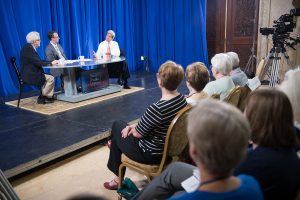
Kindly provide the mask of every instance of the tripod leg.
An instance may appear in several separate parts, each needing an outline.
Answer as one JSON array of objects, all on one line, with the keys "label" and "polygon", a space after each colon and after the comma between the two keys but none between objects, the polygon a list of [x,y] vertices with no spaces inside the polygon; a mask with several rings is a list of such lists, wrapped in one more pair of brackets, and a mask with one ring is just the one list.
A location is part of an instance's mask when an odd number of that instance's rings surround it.
[{"label": "tripod leg", "polygon": [[280,53],[275,52],[275,56],[272,64],[271,73],[269,85],[269,87],[275,87],[278,82],[279,66],[281,57],[280,59]]},{"label": "tripod leg", "polygon": [[289,57],[287,53],[288,52],[283,52],[285,61],[290,71],[291,68],[292,70],[292,66],[290,62]]},{"label": "tripod leg", "polygon": [[263,81],[266,75],[267,75],[271,68],[274,56],[274,53],[272,52],[270,53],[269,53],[267,57],[265,59],[265,64],[263,68],[261,73],[260,73],[258,78],[259,78],[260,81]]}]

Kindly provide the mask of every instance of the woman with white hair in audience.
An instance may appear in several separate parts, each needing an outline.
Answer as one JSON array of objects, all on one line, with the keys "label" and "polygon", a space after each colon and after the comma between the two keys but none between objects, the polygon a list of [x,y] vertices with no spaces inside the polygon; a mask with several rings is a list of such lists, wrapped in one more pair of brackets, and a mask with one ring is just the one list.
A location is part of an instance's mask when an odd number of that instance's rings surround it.
[{"label": "woman with white hair in audience", "polygon": [[237,53],[233,52],[227,52],[226,54],[231,58],[232,64],[233,65],[232,70],[230,74],[232,80],[236,86],[246,86],[248,84],[248,80],[247,75],[243,72],[239,66],[239,58]]},{"label": "woman with white hair in audience", "polygon": [[[233,176],[233,169],[244,159],[247,153],[248,140],[250,139],[250,128],[246,118],[238,109],[228,104],[215,100],[207,99],[199,102],[197,106],[190,112],[188,118],[187,133],[189,140],[189,152],[192,158],[195,162],[200,175],[196,178],[201,180],[200,184],[193,192],[184,194],[170,199],[204,199],[208,200],[215,199],[242,199],[246,200],[255,199],[263,199],[257,182],[252,177],[245,175]],[[183,175],[193,175],[193,168],[186,164],[175,163],[170,166],[158,177],[153,180],[142,192],[138,193],[134,199],[148,200],[153,199],[164,199],[170,196],[164,190],[163,186],[161,187],[161,182],[171,181],[164,186],[169,187],[171,190],[180,185],[180,182],[172,187],[172,181],[178,180]],[[174,165],[178,169],[177,173],[169,174],[168,172]],[[191,173],[187,173],[185,165]],[[158,192],[161,196],[156,196]]]},{"label": "woman with white hair in audience", "polygon": [[223,100],[235,86],[230,76],[230,72],[232,71],[232,62],[230,58],[227,54],[223,53],[218,53],[220,54],[216,54],[211,60],[212,68],[213,77],[214,76],[216,80],[208,83],[203,90],[205,92],[210,96],[211,96],[215,94],[219,94],[220,96],[220,100]]},{"label": "woman with white hair in audience", "polygon": [[185,74],[186,76],[186,84],[189,90],[189,94],[186,98],[187,103],[188,103],[194,106],[195,105],[201,100],[208,97],[207,93],[206,93],[202,91],[205,86],[209,81],[209,73],[204,63],[200,62],[196,62],[187,66]]},{"label": "woman with white hair in audience", "polygon": [[[279,87],[279,89],[283,91],[288,97],[291,103],[293,111],[295,129],[299,141],[300,139],[300,88],[300,68],[298,67],[298,68],[293,70],[289,70],[285,75],[284,81],[283,81]],[[297,151],[300,158],[300,143],[298,147],[297,146]]]},{"label": "woman with white hair in audience", "polygon": [[291,70],[286,73],[284,80],[279,87],[288,97],[291,103],[293,109],[293,113],[294,117],[295,125],[299,130],[300,128],[300,68],[298,67],[297,69]]}]

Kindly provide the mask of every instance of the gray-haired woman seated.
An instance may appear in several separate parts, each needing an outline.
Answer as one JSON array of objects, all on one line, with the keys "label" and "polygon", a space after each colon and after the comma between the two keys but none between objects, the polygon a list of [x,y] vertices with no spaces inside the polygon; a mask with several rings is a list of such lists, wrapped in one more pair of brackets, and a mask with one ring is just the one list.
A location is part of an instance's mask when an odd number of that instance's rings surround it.
[{"label": "gray-haired woman seated", "polygon": [[[239,110],[228,104],[219,101],[206,99],[199,102],[197,106],[191,111],[188,117],[188,135],[190,147],[190,155],[196,164],[200,174],[200,185],[197,186],[195,192],[187,193],[172,199],[196,199],[215,200],[220,199],[225,200],[229,199],[258,200],[263,199],[259,186],[255,179],[250,176],[244,175],[234,176],[232,171],[246,158],[248,142],[250,138],[250,127],[245,117]],[[160,176],[156,178],[141,192],[134,199],[148,200],[146,199],[164,199],[169,197],[179,188],[183,189],[180,184],[184,175],[186,178],[193,175],[193,166],[186,164],[175,163],[169,166]],[[175,174],[174,168],[177,170]]]},{"label": "gray-haired woman seated", "polygon": [[192,106],[196,105],[199,101],[208,97],[208,94],[203,91],[203,89],[209,81],[209,73],[204,63],[200,62],[196,62],[187,66],[185,74],[186,76],[186,83],[187,87],[189,90],[189,94],[186,98],[187,103],[191,104]]},{"label": "gray-haired woman seated", "polygon": [[239,60],[238,54],[234,52],[227,52],[226,54],[229,56],[232,62],[232,70],[230,74],[232,80],[236,86],[246,86],[248,84],[248,80],[247,76],[241,69],[239,65],[240,61]]},{"label": "gray-haired woman seated", "polygon": [[217,54],[211,59],[212,69],[212,73],[216,80],[208,83],[203,90],[205,92],[210,96],[214,95],[215,94],[219,94],[220,96],[220,100],[223,100],[235,86],[230,76],[230,72],[232,71],[232,62],[230,58],[227,54],[223,53],[219,53],[221,54]]}]

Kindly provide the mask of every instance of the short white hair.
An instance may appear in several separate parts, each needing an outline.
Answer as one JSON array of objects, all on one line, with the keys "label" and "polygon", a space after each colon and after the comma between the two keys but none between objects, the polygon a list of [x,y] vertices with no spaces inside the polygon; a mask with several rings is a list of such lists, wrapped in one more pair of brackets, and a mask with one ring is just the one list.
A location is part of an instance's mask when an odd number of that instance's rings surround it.
[{"label": "short white hair", "polygon": [[291,103],[293,110],[294,119],[297,124],[300,124],[300,80],[300,69],[298,66],[298,69],[291,70],[286,73],[285,76],[284,80],[279,87],[279,89],[285,93],[288,97]]},{"label": "short white hair", "polygon": [[238,109],[231,105],[223,102],[211,99],[204,99],[199,102],[198,105],[191,110],[188,116],[187,125],[187,134],[190,144],[194,146],[198,152],[197,157],[192,157],[197,164],[201,162],[208,171],[215,175],[222,176],[230,175],[233,169],[245,158],[247,151],[247,147],[251,132],[249,123],[246,118]]},{"label": "short white hair", "polygon": [[234,69],[239,67],[239,61],[240,63],[239,59],[238,54],[234,52],[227,52],[226,54],[230,57],[232,62],[233,68]]},{"label": "short white hair", "polygon": [[27,44],[28,43],[32,43],[30,44],[35,43],[33,42],[40,39],[40,34],[38,32],[32,31],[33,32],[29,32],[26,37]]},{"label": "short white hair", "polygon": [[216,54],[211,60],[212,67],[217,71],[221,73],[221,74],[226,76],[229,75],[232,70],[232,62],[230,58],[227,54],[223,53],[218,53],[220,54]]},{"label": "short white hair", "polygon": [[109,30],[108,29],[107,34],[111,34],[112,35],[112,39],[116,38],[115,37],[115,32],[113,30]]}]

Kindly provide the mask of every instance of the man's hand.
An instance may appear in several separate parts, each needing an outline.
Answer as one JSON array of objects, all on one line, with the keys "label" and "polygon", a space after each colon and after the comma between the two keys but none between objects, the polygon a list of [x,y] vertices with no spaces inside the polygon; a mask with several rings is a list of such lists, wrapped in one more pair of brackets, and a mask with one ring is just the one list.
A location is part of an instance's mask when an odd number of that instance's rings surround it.
[{"label": "man's hand", "polygon": [[52,60],[52,65],[58,65],[59,64],[59,60],[54,60],[53,62]]}]

